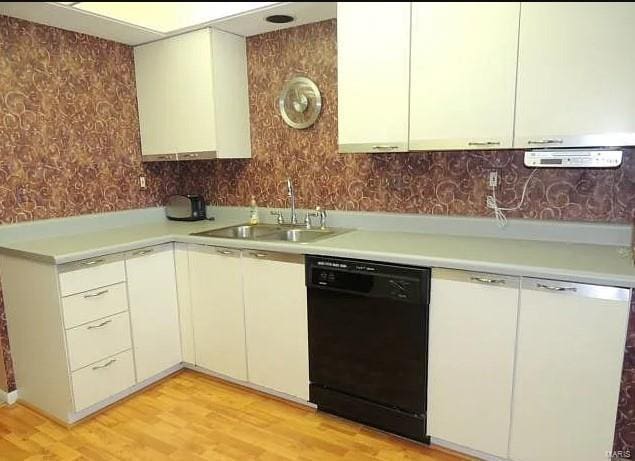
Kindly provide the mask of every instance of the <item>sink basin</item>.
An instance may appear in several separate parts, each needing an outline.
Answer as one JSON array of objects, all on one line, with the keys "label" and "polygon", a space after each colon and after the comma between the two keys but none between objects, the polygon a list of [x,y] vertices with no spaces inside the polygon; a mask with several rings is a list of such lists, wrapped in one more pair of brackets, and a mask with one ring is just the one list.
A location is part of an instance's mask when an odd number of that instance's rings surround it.
[{"label": "sink basin", "polygon": [[247,224],[243,225],[233,226],[207,231],[195,233],[191,235],[227,238],[242,239],[251,240],[259,238],[263,236],[284,230],[283,226],[263,224],[251,225]]},{"label": "sink basin", "polygon": [[289,225],[261,224],[253,225],[246,224],[242,225],[234,226],[190,234],[192,235],[211,237],[227,238],[243,240],[282,241],[300,243],[305,243],[340,234],[350,230],[333,228],[321,229],[310,229]]},{"label": "sink basin", "polygon": [[327,229],[311,229],[295,228],[285,230],[264,236],[262,240],[276,240],[300,243],[304,243],[331,236],[339,232],[335,230]]}]

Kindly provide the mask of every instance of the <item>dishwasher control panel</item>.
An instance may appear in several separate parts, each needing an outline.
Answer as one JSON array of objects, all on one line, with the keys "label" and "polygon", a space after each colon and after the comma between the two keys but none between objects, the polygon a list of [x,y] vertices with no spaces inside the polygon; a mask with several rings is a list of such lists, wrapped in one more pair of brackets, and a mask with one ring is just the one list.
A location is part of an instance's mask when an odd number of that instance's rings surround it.
[{"label": "dishwasher control panel", "polygon": [[413,303],[427,302],[429,289],[429,269],[353,260],[344,260],[332,258],[307,257],[307,286],[340,291]]}]

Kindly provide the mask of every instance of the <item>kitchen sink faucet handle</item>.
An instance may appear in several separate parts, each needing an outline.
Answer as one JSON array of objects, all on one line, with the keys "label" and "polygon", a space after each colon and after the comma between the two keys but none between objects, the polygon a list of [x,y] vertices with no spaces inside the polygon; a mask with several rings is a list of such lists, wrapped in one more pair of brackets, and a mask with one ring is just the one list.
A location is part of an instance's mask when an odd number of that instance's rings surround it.
[{"label": "kitchen sink faucet handle", "polygon": [[284,218],[282,212],[278,210],[273,210],[275,211],[271,211],[270,214],[276,216],[277,218],[277,224],[284,224]]},{"label": "kitchen sink faucet handle", "polygon": [[322,229],[326,229],[326,221],[327,215],[326,210],[323,210],[320,206],[316,206],[316,207],[315,211],[316,215],[320,217],[320,228]]},{"label": "kitchen sink faucet handle", "polygon": [[307,211],[304,220],[305,227],[308,229],[312,229],[311,217],[320,217],[319,208],[320,207],[316,207],[316,211]]}]

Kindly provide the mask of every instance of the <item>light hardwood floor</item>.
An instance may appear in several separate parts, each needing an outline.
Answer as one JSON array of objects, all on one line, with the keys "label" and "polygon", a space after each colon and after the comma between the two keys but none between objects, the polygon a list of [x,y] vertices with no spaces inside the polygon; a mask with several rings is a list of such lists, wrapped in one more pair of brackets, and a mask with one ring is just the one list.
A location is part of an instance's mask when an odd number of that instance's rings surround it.
[{"label": "light hardwood floor", "polygon": [[0,408],[0,460],[188,460],[265,460],[345,460],[349,461],[390,460],[453,461],[463,459],[438,450],[416,444],[346,421],[281,401],[189,371],[184,371],[71,428],[64,427],[19,404]]}]

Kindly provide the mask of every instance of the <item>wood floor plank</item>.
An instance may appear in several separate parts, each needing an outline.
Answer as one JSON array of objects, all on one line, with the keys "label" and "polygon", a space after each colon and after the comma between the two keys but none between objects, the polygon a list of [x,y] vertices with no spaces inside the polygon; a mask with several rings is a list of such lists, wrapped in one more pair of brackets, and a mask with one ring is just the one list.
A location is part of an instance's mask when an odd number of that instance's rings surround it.
[{"label": "wood floor plank", "polygon": [[458,461],[468,459],[389,435],[358,424],[289,403],[190,371],[184,371],[70,428],[64,427],[20,404],[0,407],[0,461],[21,461],[224,461]]}]

